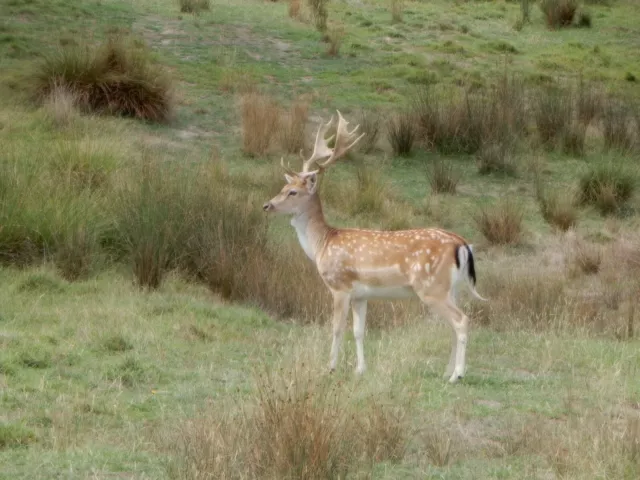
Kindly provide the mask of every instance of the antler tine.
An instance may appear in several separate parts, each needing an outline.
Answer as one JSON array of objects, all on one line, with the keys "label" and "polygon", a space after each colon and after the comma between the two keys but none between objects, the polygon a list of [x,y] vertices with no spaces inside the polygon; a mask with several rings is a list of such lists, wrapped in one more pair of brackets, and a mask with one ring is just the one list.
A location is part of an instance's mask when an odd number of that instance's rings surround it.
[{"label": "antler tine", "polygon": [[287,166],[285,166],[283,157],[281,157],[281,162],[280,162],[282,167],[285,171],[285,173],[286,173],[293,176],[297,176],[297,173],[291,169],[288,165],[287,163]]},{"label": "antler tine", "polygon": [[317,132],[313,153],[309,159],[303,161],[303,166],[302,173],[308,173],[313,164],[322,158],[329,157],[333,154],[334,150],[328,147],[327,143],[333,139],[333,135],[328,139],[324,138],[327,132],[334,122],[334,117],[332,116],[328,123],[321,123],[321,124]]},{"label": "antler tine", "polygon": [[349,122],[344,119],[339,110],[337,110],[338,116],[338,124],[335,145],[331,155],[326,162],[318,164],[320,170],[324,170],[343,156],[365,136],[366,132],[361,133],[355,140],[354,137],[360,125],[357,125],[350,133],[347,128]]}]

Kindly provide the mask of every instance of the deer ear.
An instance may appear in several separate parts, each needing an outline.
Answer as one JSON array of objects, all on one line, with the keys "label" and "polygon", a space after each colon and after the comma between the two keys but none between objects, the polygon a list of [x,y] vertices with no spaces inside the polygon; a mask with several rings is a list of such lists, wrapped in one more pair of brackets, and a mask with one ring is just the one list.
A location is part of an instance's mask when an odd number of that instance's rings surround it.
[{"label": "deer ear", "polygon": [[310,194],[314,194],[316,192],[318,183],[317,180],[317,173],[313,172],[311,172],[306,176],[305,180],[307,187],[307,189]]},{"label": "deer ear", "polygon": [[288,174],[285,174],[284,177],[288,184],[290,184],[294,182],[294,177]]}]

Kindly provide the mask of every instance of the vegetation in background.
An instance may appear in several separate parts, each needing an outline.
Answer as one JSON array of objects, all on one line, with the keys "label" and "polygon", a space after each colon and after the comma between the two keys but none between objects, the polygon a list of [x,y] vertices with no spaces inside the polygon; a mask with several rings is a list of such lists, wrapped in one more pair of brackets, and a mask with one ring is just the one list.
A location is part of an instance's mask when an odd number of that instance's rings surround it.
[{"label": "vegetation in background", "polygon": [[128,38],[112,37],[98,47],[80,46],[70,46],[48,55],[40,65],[35,77],[35,86],[38,97],[46,101],[52,95],[60,95],[61,88],[74,98],[74,104],[88,112],[132,117],[157,122],[165,122],[171,117],[173,106],[172,83],[166,72],[159,66],[151,61],[149,52],[133,40]]}]

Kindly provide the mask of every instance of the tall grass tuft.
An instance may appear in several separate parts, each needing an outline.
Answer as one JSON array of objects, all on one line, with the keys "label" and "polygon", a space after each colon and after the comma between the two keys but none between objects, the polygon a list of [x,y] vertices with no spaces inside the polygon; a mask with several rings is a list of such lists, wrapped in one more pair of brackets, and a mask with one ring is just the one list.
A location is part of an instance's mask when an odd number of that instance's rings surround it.
[{"label": "tall grass tuft", "polygon": [[395,154],[406,157],[411,155],[416,137],[417,133],[416,128],[415,118],[411,112],[402,112],[387,120],[387,136]]},{"label": "tall grass tuft", "polygon": [[521,205],[516,202],[504,200],[491,207],[482,207],[474,217],[474,220],[478,229],[486,239],[492,244],[503,245],[519,243],[523,232],[523,225],[524,211]]},{"label": "tall grass tuft", "polygon": [[540,5],[540,9],[542,10],[547,26],[551,29],[556,29],[571,26],[578,8],[578,4],[577,0],[541,0]]},{"label": "tall grass tuft", "polygon": [[359,112],[357,121],[355,123],[360,125],[359,131],[367,133],[356,146],[357,150],[364,153],[371,153],[376,147],[381,132],[382,120],[381,114],[375,110],[367,110],[361,109]]},{"label": "tall grass tuft", "polygon": [[72,94],[77,100],[77,105],[82,110],[104,114],[132,117],[155,122],[165,122],[170,119],[173,107],[172,82],[164,70],[152,62],[149,52],[131,39],[123,37],[112,37],[96,48],[74,46],[65,48],[45,57],[34,77],[36,95],[43,100],[49,98],[56,89],[63,88]]},{"label": "tall grass tuft", "polygon": [[208,11],[210,8],[210,0],[177,0],[180,7],[180,11],[184,13],[198,13],[202,11]]},{"label": "tall grass tuft", "polygon": [[578,221],[578,213],[573,201],[572,195],[549,191],[542,188],[541,183],[537,181],[536,190],[536,196],[542,217],[549,225],[562,231],[566,231],[576,226]]},{"label": "tall grass tuft", "polygon": [[280,144],[283,150],[287,153],[297,154],[305,147],[305,133],[308,120],[309,107],[307,103],[301,100],[294,101],[289,110],[282,115],[280,120],[279,135]]},{"label": "tall grass tuft", "polygon": [[453,166],[452,162],[442,159],[438,159],[431,163],[427,168],[427,176],[431,191],[432,194],[438,194],[442,193],[451,194],[455,194],[460,178],[459,172],[456,172]]},{"label": "tall grass tuft", "polygon": [[558,140],[562,138],[567,126],[571,124],[573,120],[574,107],[572,92],[568,89],[553,86],[539,89],[536,93],[534,104],[534,115],[538,136],[541,142],[546,148],[551,149],[557,146]]},{"label": "tall grass tuft", "polygon": [[636,187],[636,177],[618,164],[610,162],[593,167],[580,177],[579,182],[578,202],[582,205],[593,205],[599,210],[601,214],[605,215],[617,212],[631,199]]},{"label": "tall grass tuft", "polygon": [[260,156],[266,153],[274,140],[277,133],[280,121],[280,107],[274,100],[265,94],[257,92],[249,92],[242,95],[240,99],[241,105],[242,131],[243,152],[249,156]]}]

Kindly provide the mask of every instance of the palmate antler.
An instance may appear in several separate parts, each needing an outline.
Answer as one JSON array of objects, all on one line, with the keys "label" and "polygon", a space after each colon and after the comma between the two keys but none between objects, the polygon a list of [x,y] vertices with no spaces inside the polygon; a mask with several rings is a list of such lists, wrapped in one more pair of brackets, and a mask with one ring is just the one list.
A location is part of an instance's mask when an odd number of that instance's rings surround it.
[{"label": "palmate antler", "polygon": [[[281,159],[281,164],[287,173],[291,175],[301,176],[312,173],[321,173],[332,164],[345,155],[365,134],[364,132],[354,139],[357,129],[358,131],[359,125],[349,132],[347,128],[349,123],[344,119],[339,110],[337,110],[338,118],[338,124],[335,137],[336,138],[334,148],[328,147],[328,144],[334,137],[324,138],[327,132],[333,124],[334,119],[333,115],[328,123],[321,123],[317,133],[313,152],[310,158],[303,160],[303,167],[301,172],[297,173],[284,165],[284,159]],[[311,169],[314,164],[317,164],[318,168],[312,171]],[[320,163],[319,159],[328,158],[325,162]]]}]

